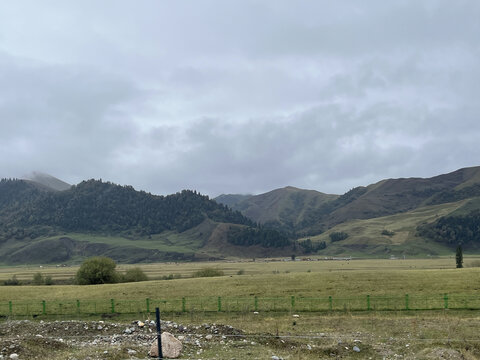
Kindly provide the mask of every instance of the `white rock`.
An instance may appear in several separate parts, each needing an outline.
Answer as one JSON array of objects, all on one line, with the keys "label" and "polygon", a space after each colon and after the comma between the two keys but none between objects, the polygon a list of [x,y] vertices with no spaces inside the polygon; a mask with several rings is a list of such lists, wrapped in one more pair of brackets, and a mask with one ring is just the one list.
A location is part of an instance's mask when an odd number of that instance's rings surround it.
[{"label": "white rock", "polygon": [[298,318],[301,317],[297,314],[294,314],[293,316],[294,318]]},{"label": "white rock", "polygon": [[358,352],[360,352],[360,348],[358,346],[354,346],[353,349],[353,351]]},{"label": "white rock", "polygon": [[141,321],[138,321],[137,326],[141,328],[143,328],[145,325],[145,323]]},{"label": "white rock", "polygon": [[260,312],[257,311],[253,312],[253,314],[258,315],[259,313]]},{"label": "white rock", "polygon": [[14,353],[12,353],[9,357],[10,359],[15,360],[19,358],[18,354]]},{"label": "white rock", "polygon": [[213,335],[209,334],[205,336],[206,341],[207,340],[211,340],[213,337]]},{"label": "white rock", "polygon": [[134,355],[138,352],[135,350],[131,349],[127,349],[127,353],[130,355]]},{"label": "white rock", "polygon": [[[161,336],[162,350],[163,357],[168,358],[177,358],[179,357],[183,347],[181,342],[177,339],[171,334],[167,332],[163,332]],[[149,356],[158,357],[158,347],[157,338],[152,342],[149,354]]]}]

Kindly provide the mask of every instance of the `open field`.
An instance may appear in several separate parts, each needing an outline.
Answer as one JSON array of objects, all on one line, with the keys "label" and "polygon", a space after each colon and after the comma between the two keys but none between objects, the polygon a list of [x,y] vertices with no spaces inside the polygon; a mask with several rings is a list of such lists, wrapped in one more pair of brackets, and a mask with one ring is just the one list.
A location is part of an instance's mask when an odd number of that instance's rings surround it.
[{"label": "open field", "polygon": [[[0,300],[43,299],[47,300],[62,299],[80,299],[117,298],[122,299],[147,298],[178,298],[192,296],[294,296],[314,297],[376,295],[429,294],[477,294],[480,289],[480,268],[453,269],[454,258],[424,260],[366,260],[344,261],[293,261],[234,263],[199,263],[147,265],[143,267],[149,275],[180,274],[184,277],[191,276],[193,272],[208,265],[224,270],[227,276],[208,278],[186,278],[135,283],[109,284],[98,286],[80,286],[70,285],[48,286],[10,286],[1,288]],[[7,278],[14,274],[21,278],[29,278],[39,268],[3,268],[2,277]],[[43,273],[59,278],[73,276],[76,268],[56,268],[48,271],[41,269]],[[245,275],[236,275],[239,270],[243,270]]]},{"label": "open field", "polygon": [[[399,259],[395,260],[379,259],[357,259],[348,261],[334,260],[325,260],[321,257],[312,257],[312,259],[320,259],[320,261],[274,261],[268,260],[244,261],[199,262],[177,263],[163,263],[128,265],[118,265],[117,270],[124,271],[131,266],[140,266],[150,279],[158,279],[171,274],[186,278],[191,277],[193,273],[204,267],[211,267],[218,268],[224,271],[226,275],[236,275],[240,270],[246,275],[259,275],[273,273],[293,273],[343,271],[372,270],[400,270],[423,269],[451,269],[455,267],[455,261],[453,253],[451,257],[446,257],[426,259]],[[36,272],[40,272],[45,275],[50,275],[55,280],[65,280],[73,277],[78,269],[78,266],[61,267],[46,265],[41,267],[37,266],[24,266],[0,267],[0,282],[15,276],[20,280],[31,280]],[[465,256],[465,267],[474,262],[480,260],[479,256]]]},{"label": "open field", "polygon": [[[128,336],[122,332],[132,321],[147,318],[145,311],[122,315],[110,314],[109,299],[118,299],[119,306],[127,300],[138,299],[144,307],[146,298],[152,299],[152,309],[156,304],[155,299],[210,298],[220,296],[225,298],[244,297],[283,297],[289,300],[291,295],[298,297],[335,298],[358,298],[364,304],[367,295],[374,297],[398,295],[402,300],[407,292],[413,299],[417,296],[437,296],[441,306],[443,293],[477,296],[480,290],[480,268],[454,269],[454,258],[435,259],[323,261],[228,262],[210,263],[152,264],[141,266],[152,276],[161,276],[174,273],[183,275],[181,279],[89,286],[0,286],[0,302],[34,300],[41,309],[41,300],[46,300],[48,309],[49,304],[79,299],[82,304],[92,300],[105,301],[105,323],[98,323],[100,315],[76,314],[73,318],[81,318],[80,322],[71,321],[72,315],[42,316],[41,310],[37,320],[44,319],[44,323],[33,321],[26,323],[8,321],[0,323],[0,347],[8,350],[2,355],[7,356],[11,345],[25,358],[38,353],[39,358],[62,359],[76,358],[109,359],[133,358],[128,353],[128,348],[136,351],[135,358],[145,358],[148,350],[146,343],[153,341],[154,335],[140,330]],[[176,328],[168,329],[177,336],[184,336],[184,358],[207,359],[266,359],[274,355],[287,359],[322,359],[326,358],[355,359],[397,358],[410,359],[475,359],[480,357],[480,343],[477,338],[480,327],[480,312],[463,310],[399,311],[376,311],[372,299],[372,311],[351,312],[344,308],[339,312],[299,312],[299,317],[293,317],[293,311],[270,312],[260,310],[258,315],[251,311],[217,312],[213,301],[213,311],[164,312],[164,320],[169,320],[188,328],[182,333]],[[39,270],[56,278],[73,276],[77,268],[0,268],[3,279],[15,274],[27,278]],[[204,266],[213,266],[224,270],[227,275],[213,278],[185,278]],[[232,336],[219,330],[217,334],[208,330],[232,325],[240,335]],[[99,325],[109,328],[108,332],[97,330]],[[205,336],[211,332],[214,338],[207,340]],[[112,336],[123,339],[112,343]],[[476,258],[468,258],[465,263],[474,262]],[[44,338],[36,338],[34,334],[43,334]],[[239,270],[243,270],[245,275],[236,275]],[[62,320],[58,324],[48,319]],[[352,351],[356,345],[361,352]]]}]

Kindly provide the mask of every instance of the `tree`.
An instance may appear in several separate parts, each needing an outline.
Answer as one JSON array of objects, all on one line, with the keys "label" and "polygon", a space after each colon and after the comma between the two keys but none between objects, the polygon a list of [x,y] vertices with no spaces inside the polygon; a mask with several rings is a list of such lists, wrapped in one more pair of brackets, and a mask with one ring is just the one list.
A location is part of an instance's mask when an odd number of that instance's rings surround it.
[{"label": "tree", "polygon": [[122,277],[122,281],[125,282],[132,282],[147,281],[148,279],[147,275],[144,273],[140,267],[136,267],[126,270],[126,272]]},{"label": "tree", "polygon": [[76,280],[79,285],[106,284],[104,283],[116,283],[118,280],[118,275],[115,269],[117,264],[111,258],[105,257],[94,257],[88,259],[83,262],[76,275]]},{"label": "tree", "polygon": [[456,250],[456,268],[463,268],[463,252],[461,244],[458,244]]},{"label": "tree", "polygon": [[31,282],[35,285],[43,285],[45,281],[43,276],[42,273],[38,272],[33,276],[33,281]]}]

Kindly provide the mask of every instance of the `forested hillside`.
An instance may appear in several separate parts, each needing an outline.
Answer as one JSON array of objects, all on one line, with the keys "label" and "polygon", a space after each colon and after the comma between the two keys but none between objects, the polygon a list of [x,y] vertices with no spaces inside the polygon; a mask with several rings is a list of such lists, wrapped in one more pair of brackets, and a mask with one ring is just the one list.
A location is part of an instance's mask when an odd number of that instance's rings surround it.
[{"label": "forested hillside", "polygon": [[23,180],[2,180],[0,184],[0,214],[2,222],[2,233],[15,232],[18,228],[29,229],[25,236],[35,237],[52,227],[67,231],[80,232],[85,231],[89,232],[116,233],[128,230],[132,230],[142,235],[149,235],[171,230],[182,232],[198,225],[207,218],[217,222],[222,222],[253,226],[253,222],[245,217],[239,212],[233,211],[194,191],[185,190],[169,196],[157,196],[141,191],[136,191],[132,186],[122,186],[95,180],[88,180],[61,192],[51,192],[43,191]]}]

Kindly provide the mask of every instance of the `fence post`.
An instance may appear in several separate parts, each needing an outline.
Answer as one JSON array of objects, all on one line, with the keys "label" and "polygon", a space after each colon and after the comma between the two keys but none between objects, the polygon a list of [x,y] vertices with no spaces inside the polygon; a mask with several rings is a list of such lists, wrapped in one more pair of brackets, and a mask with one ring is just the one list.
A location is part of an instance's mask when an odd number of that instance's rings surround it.
[{"label": "fence post", "polygon": [[163,359],[163,352],[161,338],[161,327],[160,316],[160,312],[158,307],[156,307],[156,321],[157,337],[158,355],[158,359]]},{"label": "fence post", "polygon": [[446,292],[444,295],[444,309],[448,309],[448,295]]},{"label": "fence post", "polygon": [[46,315],[46,301],[44,300],[42,300],[42,314],[45,315]]},{"label": "fence post", "polygon": [[148,298],[146,298],[146,310],[149,315],[150,312],[150,299]]},{"label": "fence post", "polygon": [[222,309],[221,308],[222,304],[220,295],[217,300],[217,304],[218,312],[221,312]]},{"label": "fence post", "polygon": [[409,310],[409,296],[407,293],[405,296],[405,309],[408,310]]},{"label": "fence post", "polygon": [[371,310],[370,303],[370,295],[367,295],[367,310],[369,311]]},{"label": "fence post", "polygon": [[291,296],[291,310],[294,310],[295,306],[295,296]]},{"label": "fence post", "polygon": [[254,310],[257,311],[258,311],[258,298],[256,295],[254,298]]},{"label": "fence post", "polygon": [[9,312],[11,316],[13,313],[13,306],[12,301],[9,301]]},{"label": "fence post", "polygon": [[329,296],[328,301],[329,299],[329,310],[333,310],[333,305],[332,296]]},{"label": "fence post", "polygon": [[77,299],[76,302],[77,313],[80,313],[80,300]]},{"label": "fence post", "polygon": [[185,297],[182,297],[182,312],[186,312],[186,301]]},{"label": "fence post", "polygon": [[111,313],[115,313],[115,304],[114,299],[111,299]]}]

